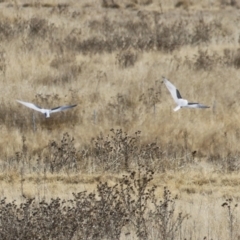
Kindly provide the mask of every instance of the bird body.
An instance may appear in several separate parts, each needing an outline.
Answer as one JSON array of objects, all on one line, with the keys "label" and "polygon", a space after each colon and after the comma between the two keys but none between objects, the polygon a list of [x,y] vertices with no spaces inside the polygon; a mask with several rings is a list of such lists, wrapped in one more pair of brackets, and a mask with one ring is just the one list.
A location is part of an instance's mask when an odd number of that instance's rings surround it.
[{"label": "bird body", "polygon": [[199,103],[192,103],[188,102],[188,100],[182,98],[180,93],[178,89],[167,79],[164,77],[163,76],[163,81],[168,89],[171,95],[178,106],[175,109],[174,107],[174,111],[177,111],[181,109],[182,108],[208,108],[210,107]]},{"label": "bird body", "polygon": [[61,106],[50,109],[45,109],[38,106],[32,103],[22,101],[18,100],[16,101],[26,106],[27,107],[28,107],[37,111],[40,112],[45,115],[46,118],[49,118],[51,113],[59,112],[74,107],[78,105],[75,105]]}]

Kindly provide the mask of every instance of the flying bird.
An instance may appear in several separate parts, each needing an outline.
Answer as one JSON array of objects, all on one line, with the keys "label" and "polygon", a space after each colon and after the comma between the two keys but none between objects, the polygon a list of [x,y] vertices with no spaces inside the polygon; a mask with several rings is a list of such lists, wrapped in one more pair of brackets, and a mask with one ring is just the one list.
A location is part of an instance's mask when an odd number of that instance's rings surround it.
[{"label": "flying bird", "polygon": [[45,115],[46,118],[49,118],[51,113],[59,112],[70,108],[76,107],[78,105],[71,105],[65,106],[61,106],[50,109],[44,109],[32,103],[24,102],[25,101],[15,100],[18,102],[30,108],[40,112]]},{"label": "flying bird", "polygon": [[198,103],[192,103],[188,102],[188,100],[182,98],[180,93],[178,89],[176,89],[176,88],[169,80],[164,77],[163,76],[163,81],[171,94],[174,100],[178,106],[175,109],[174,107],[174,111],[177,111],[181,109],[179,108],[209,108],[211,107]]}]

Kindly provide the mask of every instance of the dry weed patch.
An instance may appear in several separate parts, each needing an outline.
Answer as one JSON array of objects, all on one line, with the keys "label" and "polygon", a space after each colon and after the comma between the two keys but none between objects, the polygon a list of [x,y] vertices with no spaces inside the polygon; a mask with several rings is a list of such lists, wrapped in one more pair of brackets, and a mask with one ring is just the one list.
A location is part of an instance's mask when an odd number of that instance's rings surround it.
[{"label": "dry weed patch", "polygon": [[[43,200],[39,202],[34,198],[28,199],[19,205],[14,201],[7,203],[6,198],[2,199],[0,208],[1,228],[1,238],[9,238],[26,236],[31,238],[37,236],[45,237],[54,236],[58,233],[58,239],[66,239],[78,238],[83,236],[95,239],[107,237],[108,238],[120,239],[122,228],[128,225],[136,234],[139,239],[144,239],[150,235],[149,228],[154,224],[158,229],[158,236],[162,239],[166,239],[167,236],[173,236],[178,233],[183,222],[187,216],[180,213],[176,219],[174,214],[175,210],[175,202],[177,199],[171,196],[171,192],[166,188],[164,189],[163,200],[159,202],[156,198],[155,193],[155,187],[149,187],[149,183],[152,179],[154,173],[150,170],[144,170],[140,166],[138,171],[124,176],[120,179],[119,183],[111,187],[106,183],[99,182],[97,186],[97,194],[85,192],[73,193],[73,198],[68,200],[57,198],[47,202]],[[14,227],[8,224],[9,219],[14,225]],[[152,203],[152,211],[147,206]]]}]

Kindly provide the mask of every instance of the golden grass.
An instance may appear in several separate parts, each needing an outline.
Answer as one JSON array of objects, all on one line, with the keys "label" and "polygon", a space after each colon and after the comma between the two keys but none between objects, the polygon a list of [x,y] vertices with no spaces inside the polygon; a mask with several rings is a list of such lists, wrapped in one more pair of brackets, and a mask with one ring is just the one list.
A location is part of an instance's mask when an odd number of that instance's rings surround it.
[{"label": "golden grass", "polygon": [[[111,186],[118,184],[123,174],[80,174],[72,175],[62,174],[26,174],[20,175],[15,172],[10,172],[7,174],[2,173],[0,176],[1,184],[0,192],[4,192],[4,195],[10,200],[22,198],[22,194],[33,197],[39,195],[47,199],[60,196],[65,199],[71,198],[71,192],[77,192],[86,191],[93,192],[99,182],[107,182]],[[223,202],[225,198],[239,198],[240,182],[237,173],[227,174],[223,176],[219,173],[206,172],[198,171],[195,169],[191,169],[187,170],[183,170],[176,173],[171,172],[167,172],[163,174],[156,174],[149,187],[153,186],[157,186],[157,192],[156,190],[157,197],[161,198],[163,186],[167,186],[172,191],[173,195],[178,195],[181,201],[193,201],[193,202],[202,196],[208,197],[213,201],[217,199],[222,199]],[[13,189],[20,189],[22,184],[23,192],[19,191],[17,192]],[[12,191],[8,191],[11,187]]]},{"label": "golden grass", "polygon": [[[184,131],[188,133],[188,142],[190,149],[197,150],[201,157],[211,153],[212,154],[237,151],[238,147],[237,135],[238,127],[238,90],[234,87],[238,81],[238,70],[233,68],[215,67],[211,72],[201,71],[197,72],[175,60],[172,56],[192,58],[197,52],[199,47],[189,46],[183,47],[178,51],[169,54],[158,52],[146,52],[138,53],[138,59],[133,68],[121,69],[116,63],[116,52],[91,55],[83,55],[65,50],[60,56],[50,49],[48,43],[36,38],[30,41],[25,37],[20,35],[18,38],[2,42],[6,57],[6,73],[0,76],[5,85],[1,90],[2,101],[6,107],[2,113],[10,126],[4,132],[8,133],[8,141],[12,145],[7,149],[13,149],[7,154],[13,154],[19,147],[21,140],[21,135],[25,135],[28,141],[32,143],[28,146],[33,150],[46,146],[49,140],[57,138],[67,131],[77,139],[77,144],[86,143],[99,132],[108,133],[111,127],[120,127],[132,132],[140,129],[147,141],[158,137],[162,144],[166,144],[172,136],[176,145],[182,144]],[[73,1],[69,4],[68,13],[62,16],[57,13],[51,13],[45,8],[36,9],[20,8],[7,8],[2,17],[14,18],[19,17],[29,19],[35,16],[35,10],[38,17],[47,16],[48,21],[53,23],[60,28],[59,37],[62,38],[78,26],[76,20],[70,21],[70,12],[76,7],[84,6]],[[66,125],[59,120],[63,115],[65,121],[72,112],[63,113],[51,116],[54,120],[46,120],[36,113],[37,134],[32,133],[31,110],[18,105],[14,99],[21,99],[27,101],[32,101],[50,108],[56,104],[79,103],[74,113],[74,119]],[[168,77],[180,90],[183,96],[211,105],[212,109],[205,111],[194,111],[182,110],[177,113],[172,112],[174,104],[166,88],[160,83],[161,75]],[[235,32],[233,41],[225,42],[227,38],[217,43],[210,43],[205,49],[217,51],[220,55],[225,48],[234,49],[237,45],[237,25],[230,25],[232,20],[223,19],[224,27]],[[149,88],[157,88],[161,93],[154,112],[154,107],[142,103],[139,99],[143,94],[145,101],[149,99]],[[117,109],[118,102],[117,94],[128,100],[122,111]],[[102,19],[100,6],[94,8],[91,2],[90,7],[91,11],[98,13],[94,15],[94,19]],[[88,7],[83,11],[80,7],[82,23],[89,21]],[[219,10],[218,16],[223,14],[233,19],[234,9],[229,9],[229,13]],[[85,39],[91,34],[84,24],[80,28]],[[68,70],[77,66],[80,70],[73,78]],[[203,6],[209,1],[201,1],[201,3],[193,2],[192,8]],[[48,129],[47,124],[58,120],[56,126],[57,131],[53,131],[54,127]],[[156,6],[157,2],[146,6],[141,5],[137,7],[149,9]],[[9,104],[14,112],[14,119],[8,115]],[[109,17],[118,16],[118,10],[109,12]],[[68,77],[66,84],[60,79],[65,73]],[[162,1],[163,8],[173,4]],[[128,17],[132,14],[136,17],[136,13],[126,12]],[[171,22],[176,16],[170,15]],[[58,4],[57,0],[48,4]],[[109,109],[109,104],[114,107]],[[185,14],[180,10],[179,14]],[[21,127],[17,124],[21,121]],[[43,99],[47,99],[46,104]]]},{"label": "golden grass", "polygon": [[[1,100],[0,113],[1,132],[0,147],[1,167],[23,149],[23,135],[26,139],[27,156],[33,162],[39,154],[43,156],[50,141],[60,139],[65,132],[74,137],[76,149],[80,151],[89,146],[92,138],[96,138],[100,133],[107,137],[111,128],[121,128],[132,136],[137,130],[141,131],[141,144],[156,142],[170,162],[183,161],[183,165],[162,173],[156,173],[152,184],[158,185],[157,195],[162,197],[162,187],[168,186],[174,194],[179,194],[178,209],[188,212],[195,220],[185,227],[194,228],[190,234],[193,240],[208,237],[226,239],[227,234],[225,212],[218,211],[225,198],[232,197],[239,199],[240,182],[238,178],[238,173],[233,171],[236,166],[228,162],[239,158],[240,109],[239,81],[239,70],[236,61],[229,65],[221,63],[213,57],[215,53],[224,60],[237,59],[240,31],[240,22],[237,16],[237,7],[232,7],[223,1],[179,1],[179,7],[175,7],[176,1],[115,1],[119,8],[103,8],[100,1],[67,1],[45,1],[39,5],[37,1],[26,1],[4,2],[0,4],[1,13],[0,21],[7,24],[0,31],[1,40],[0,53],[0,81],[3,85],[0,89]],[[190,20],[189,28],[203,18],[206,24],[216,21],[221,24],[219,33],[214,33],[209,42],[183,45],[171,51],[161,51],[154,49],[146,51],[132,48],[121,50],[90,52],[84,53],[75,49],[69,39],[88,40],[92,37],[102,39],[112,35],[107,31],[117,31],[106,24],[105,19],[124,32],[119,24],[130,22],[147,22],[149,28],[154,28],[154,16],[160,13],[159,21],[170,25],[179,20]],[[11,200],[16,199],[20,202],[26,197],[46,198],[59,197],[69,199],[72,192],[93,191],[99,181],[106,181],[112,184],[117,183],[121,173],[86,174],[94,170],[89,167],[87,173],[78,174],[62,172],[54,174],[33,173],[22,163],[24,172],[21,177],[21,167],[10,166],[3,168],[0,177],[0,194]],[[161,76],[165,76],[176,85],[184,98],[210,105],[210,110],[196,110],[182,109],[175,113],[173,109],[175,105],[167,89],[161,82]],[[49,119],[17,103],[16,99],[32,102],[46,108],[66,104],[78,104],[77,108],[62,113],[54,114]],[[208,70],[209,64],[196,62],[202,51],[207,51],[208,57],[213,58],[212,66]],[[135,57],[132,66],[126,67],[123,60],[126,52]],[[14,34],[8,37],[2,33],[12,27]],[[33,113],[37,131],[33,131]],[[231,52],[229,59],[224,55],[227,50]],[[197,151],[192,160],[192,151]],[[42,24],[38,33],[38,24]],[[38,23],[38,19],[46,20]]]}]

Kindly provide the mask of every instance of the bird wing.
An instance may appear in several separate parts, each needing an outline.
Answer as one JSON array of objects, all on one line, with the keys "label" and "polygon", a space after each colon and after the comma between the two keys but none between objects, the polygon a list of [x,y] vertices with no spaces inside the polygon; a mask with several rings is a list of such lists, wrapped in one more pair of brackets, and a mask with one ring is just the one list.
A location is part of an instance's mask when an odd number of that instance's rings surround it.
[{"label": "bird wing", "polygon": [[192,108],[209,108],[211,107],[198,103],[188,103],[187,107]]},{"label": "bird wing", "polygon": [[37,111],[42,112],[42,111],[41,107],[38,106],[32,103],[24,102],[25,101],[15,100],[18,102],[28,107]]},{"label": "bird wing", "polygon": [[182,99],[181,95],[178,89],[176,89],[176,88],[169,80],[164,77],[163,76],[163,80],[165,84],[172,96],[175,102],[179,105],[179,99]]},{"label": "bird wing", "polygon": [[70,108],[76,107],[78,105],[70,105],[68,106],[62,106],[56,107],[51,109],[51,113],[59,112]]}]

